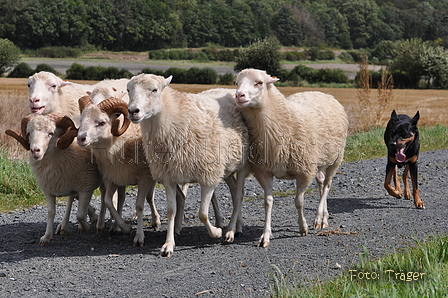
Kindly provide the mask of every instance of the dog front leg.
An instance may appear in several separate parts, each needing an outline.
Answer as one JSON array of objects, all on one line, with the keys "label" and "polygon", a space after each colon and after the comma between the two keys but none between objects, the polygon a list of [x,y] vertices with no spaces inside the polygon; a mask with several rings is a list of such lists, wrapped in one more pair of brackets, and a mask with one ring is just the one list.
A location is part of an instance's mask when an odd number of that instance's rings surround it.
[{"label": "dog front leg", "polygon": [[408,179],[408,174],[410,169],[410,165],[408,163],[405,167],[402,178],[403,178],[404,188],[404,199],[410,200],[411,199],[411,195],[410,190]]},{"label": "dog front leg", "polygon": [[418,166],[417,162],[416,162],[409,165],[410,166],[410,170],[412,185],[413,189],[414,203],[416,208],[420,209],[424,209],[425,207],[425,205],[420,198],[418,187]]},{"label": "dog front leg", "polygon": [[[388,193],[392,196],[397,198],[401,198],[402,196],[401,190],[399,187],[399,182],[397,176],[397,171],[396,166],[393,162],[388,161],[386,169],[386,176],[384,184],[384,186]],[[397,187],[398,184],[398,190],[392,187],[391,182],[393,177],[395,183]]]}]

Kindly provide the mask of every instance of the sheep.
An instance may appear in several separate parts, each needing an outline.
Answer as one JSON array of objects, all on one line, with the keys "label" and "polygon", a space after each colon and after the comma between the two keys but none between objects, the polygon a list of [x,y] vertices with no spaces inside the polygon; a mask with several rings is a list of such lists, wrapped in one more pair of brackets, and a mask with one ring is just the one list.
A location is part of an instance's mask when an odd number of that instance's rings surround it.
[{"label": "sheep", "polygon": [[265,71],[254,69],[245,69],[238,74],[236,79],[237,89],[235,96],[235,104],[241,108],[251,137],[251,150],[248,161],[251,170],[265,192],[265,220],[264,231],[258,242],[258,246],[265,247],[269,245],[271,235],[271,216],[273,200],[272,191],[273,176],[282,179],[296,179],[297,192],[295,199],[295,205],[298,211],[299,230],[301,235],[307,235],[308,229],[303,213],[304,199],[304,193],[314,177],[319,185],[320,201],[314,221],[314,229],[328,227],[328,214],[326,200],[331,185],[332,179],[343,159],[348,127],[347,116],[343,107],[333,96],[319,92],[310,92],[298,93],[286,99],[273,84],[279,79],[269,76]]},{"label": "sheep", "polygon": [[[53,225],[55,214],[55,198],[61,196],[77,195],[79,203],[77,217],[80,224],[78,228],[80,232],[88,230],[89,226],[86,219],[87,210],[93,191],[101,185],[101,176],[96,166],[91,161],[90,151],[79,148],[76,144],[72,144],[73,139],[76,135],[75,125],[71,119],[60,114],[39,115],[31,114],[22,119],[21,128],[21,135],[11,130],[5,132],[20,142],[29,152],[29,163],[38,185],[46,197],[48,213],[46,232],[40,239],[39,245],[47,245],[53,237]],[[68,225],[68,217],[63,217],[62,229]]]},{"label": "sheep", "polygon": [[169,87],[172,76],[167,78],[150,74],[142,74],[133,77],[128,84],[129,102],[129,118],[134,123],[139,123],[141,128],[145,153],[154,179],[162,183],[165,187],[167,199],[168,226],[166,240],[160,251],[160,255],[166,257],[172,256],[175,244],[174,238],[175,228],[173,220],[176,212],[175,195],[175,188],[177,184],[197,182],[201,185],[201,201],[199,213],[199,218],[205,225],[211,237],[218,238],[222,237],[222,229],[211,225],[208,218],[208,210],[211,197],[216,186],[224,178],[228,178],[237,171],[236,191],[232,191],[233,211],[229,226],[229,232],[233,233],[240,212],[244,180],[245,175],[239,174],[245,170],[245,159],[248,146],[248,133],[240,112],[232,101],[232,95],[216,99],[209,97],[180,92]]},{"label": "sheep", "polygon": [[[127,104],[122,100],[115,98],[106,99],[96,106],[88,95],[78,99],[81,112],[81,124],[79,128],[77,142],[80,147],[90,147],[92,151],[106,187],[105,204],[124,233],[131,233],[131,226],[125,223],[121,216],[114,207],[112,203],[112,195],[118,186],[133,185],[138,185],[138,191],[136,207],[138,220],[137,231],[134,241],[134,245],[143,246],[144,241],[143,224],[143,211],[144,199],[147,194],[151,195],[151,206],[153,214],[157,215],[158,224],[160,225],[160,218],[153,203],[153,196],[156,183],[152,178],[143,150],[140,129],[128,129],[130,121],[127,117]],[[179,210],[183,212],[184,199],[179,188],[178,202],[182,205]],[[120,129],[116,113],[126,116]]]},{"label": "sheep", "polygon": [[90,92],[89,90],[87,93],[91,98],[94,104],[98,104],[106,99],[113,98],[118,98],[128,102],[129,98],[126,90],[129,79],[120,79],[118,80],[104,80],[94,85],[94,89]]}]

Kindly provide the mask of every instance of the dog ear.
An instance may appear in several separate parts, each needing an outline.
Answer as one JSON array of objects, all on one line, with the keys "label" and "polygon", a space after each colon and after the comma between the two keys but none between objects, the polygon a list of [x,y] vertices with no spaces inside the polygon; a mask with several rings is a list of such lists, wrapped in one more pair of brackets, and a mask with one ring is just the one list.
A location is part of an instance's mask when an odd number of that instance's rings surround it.
[{"label": "dog ear", "polygon": [[391,120],[394,122],[399,120],[398,116],[395,110],[393,110],[391,114]]},{"label": "dog ear", "polygon": [[413,126],[414,125],[416,125],[420,117],[419,111],[418,110],[412,119]]}]

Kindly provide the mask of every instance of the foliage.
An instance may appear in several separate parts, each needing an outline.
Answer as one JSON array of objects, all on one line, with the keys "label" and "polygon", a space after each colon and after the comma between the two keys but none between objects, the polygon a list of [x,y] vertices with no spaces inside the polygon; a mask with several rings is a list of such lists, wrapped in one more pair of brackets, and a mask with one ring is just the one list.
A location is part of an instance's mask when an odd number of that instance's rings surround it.
[{"label": "foliage", "polygon": [[47,64],[39,64],[35,67],[37,68],[34,70],[35,73],[43,71],[51,72],[58,76],[61,74],[52,67]]},{"label": "foliage", "polygon": [[132,77],[132,73],[125,69],[118,70],[116,67],[109,67],[107,68],[99,66],[91,66],[85,67],[82,65],[77,63],[73,63],[70,68],[66,72],[66,79],[77,80],[96,80],[98,81],[106,79],[111,79],[130,78]]},{"label": "foliage", "polygon": [[183,60],[212,61],[234,61],[236,56],[238,55],[238,50],[222,49],[208,47],[201,50],[182,49],[162,50],[155,50],[149,51],[149,59],[156,60]]},{"label": "foliage", "polygon": [[35,72],[27,63],[23,62],[21,63],[19,63],[8,75],[8,77],[13,78],[27,78],[35,73]]},{"label": "foliage", "polygon": [[225,73],[227,74],[220,75],[219,78],[219,84],[222,85],[231,85],[235,83],[235,76],[231,73]]},{"label": "foliage", "polygon": [[254,68],[264,70],[269,74],[275,76],[279,75],[281,70],[280,59],[281,58],[280,51],[280,44],[277,39],[272,38],[268,38],[250,44],[249,48],[241,50],[239,55],[236,59],[236,64],[234,67],[234,71],[240,71],[247,68]]},{"label": "foliage", "polygon": [[348,82],[348,79],[344,71],[340,69],[335,69],[323,68],[318,70],[314,76],[314,82],[333,83],[340,83],[344,84]]},{"label": "foliage", "polygon": [[58,47],[47,47],[41,48],[36,51],[36,56],[38,57],[53,58],[69,58],[67,57],[75,58],[79,57],[81,54],[81,50],[77,49],[78,48],[73,48],[62,46]]},{"label": "foliage", "polygon": [[19,61],[20,57],[20,52],[19,48],[14,45],[10,40],[6,39],[1,39],[0,37],[0,76],[2,75],[10,69]]},{"label": "foliage", "polygon": [[431,86],[431,82],[435,81],[435,87],[442,87],[446,85],[448,80],[448,50],[447,50],[440,46],[435,46],[428,42],[424,42],[420,39],[412,39],[400,42],[397,42],[393,50],[394,60],[393,64],[391,66],[391,70],[397,70],[404,71],[407,75],[411,88],[418,88],[420,80],[424,77],[427,89]]}]

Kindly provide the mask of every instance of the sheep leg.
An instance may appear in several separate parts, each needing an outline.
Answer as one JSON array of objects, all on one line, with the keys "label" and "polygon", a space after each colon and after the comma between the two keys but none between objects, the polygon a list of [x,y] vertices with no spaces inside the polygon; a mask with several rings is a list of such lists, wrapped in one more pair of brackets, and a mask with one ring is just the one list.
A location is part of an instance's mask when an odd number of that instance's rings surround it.
[{"label": "sheep leg", "polygon": [[[242,233],[242,223],[243,225],[242,216],[242,203],[244,195],[244,185],[245,179],[249,173],[249,169],[244,169],[237,172],[237,177],[236,186],[230,187],[231,183],[227,182],[231,191],[233,207],[233,210],[229,225],[225,237],[224,242],[230,243],[234,241],[234,236]],[[233,183],[235,179],[232,179]]]},{"label": "sheep leg", "polygon": [[317,174],[316,179],[318,181],[320,192],[320,201],[316,213],[314,221],[314,226],[313,224],[314,229],[322,229],[328,227],[328,218],[329,216],[327,208],[327,198],[332,182],[332,178],[336,172],[337,168],[338,168],[339,164],[327,168],[325,176],[321,171]]},{"label": "sheep leg", "polygon": [[177,206],[175,218],[175,222],[174,231],[176,235],[180,235],[181,230],[182,228],[182,224],[184,216],[185,198],[185,194],[186,192],[177,185],[176,186],[176,202]]},{"label": "sheep leg", "polygon": [[75,196],[68,196],[66,200],[66,208],[63,220],[62,221],[57,227],[55,234],[63,234],[69,231],[69,220],[71,212],[71,210]]},{"label": "sheep leg", "polygon": [[215,226],[218,227],[223,228],[224,218],[221,212],[220,208],[219,203],[216,196],[215,191],[214,191],[212,195],[211,200],[212,205],[215,216]]},{"label": "sheep leg", "polygon": [[217,185],[207,186],[209,185],[201,185],[201,202],[199,212],[199,217],[201,221],[206,227],[210,236],[214,238],[220,238],[222,235],[222,229],[218,227],[215,227],[210,223],[208,215],[210,202],[211,202],[211,198],[215,189]]},{"label": "sheep leg", "polygon": [[55,216],[55,211],[56,197],[52,195],[47,193],[48,194],[45,194],[47,205],[47,222],[46,231],[45,233],[40,239],[39,245],[42,246],[47,245],[50,241],[52,237],[54,220]]},{"label": "sheep leg", "polygon": [[[122,217],[122,212],[125,199],[126,190],[126,186],[119,186],[117,190],[116,192],[115,190],[114,197],[112,198],[116,199],[116,203],[117,209],[116,209],[121,219]],[[115,220],[112,226],[111,232],[114,233],[119,232],[120,230],[120,228],[116,220]],[[115,207],[115,203],[114,201],[114,205]]]},{"label": "sheep leg", "polygon": [[114,207],[112,197],[114,192],[116,191],[117,187],[116,185],[110,182],[108,182],[107,184],[106,182],[106,187],[105,204],[116,223],[121,229],[121,231],[125,234],[130,234],[132,230],[131,226],[125,222],[119,213]]},{"label": "sheep leg", "polygon": [[[151,209],[151,221],[150,226],[155,230],[159,230],[161,226],[161,223],[160,216],[156,208],[154,200],[154,194],[156,182],[154,181],[150,184],[150,188],[146,195],[146,200],[148,203]],[[137,213],[137,217],[138,219],[138,215]]]},{"label": "sheep leg", "polygon": [[[155,184],[156,186],[156,181],[153,180],[148,183],[139,183],[138,187],[138,191],[136,203],[137,223],[137,230],[136,234],[134,238],[134,246],[138,246],[143,247],[144,243],[143,219],[144,203],[145,199],[148,195],[149,192],[154,192]],[[154,203],[153,199],[151,203]]]},{"label": "sheep leg", "polygon": [[172,256],[175,244],[174,234],[175,216],[177,207],[176,204],[176,191],[177,183],[170,183],[164,182],[165,189],[167,200],[167,215],[168,223],[166,239],[165,243],[162,247],[159,254],[164,257],[170,257]]},{"label": "sheep leg", "polygon": [[295,205],[298,212],[298,217],[299,231],[301,236],[305,235],[305,237],[308,233],[308,227],[303,213],[304,201],[304,195],[307,188],[311,182],[311,178],[304,176],[302,177],[298,177],[296,180],[297,189],[296,192]]},{"label": "sheep leg", "polygon": [[92,193],[93,192],[80,192],[78,195],[78,204],[77,219],[79,223],[78,230],[79,234],[89,230],[90,229],[90,225],[88,224],[87,219],[88,207],[91,199]]},{"label": "sheep leg", "polygon": [[264,191],[265,198],[264,202],[265,208],[265,221],[263,234],[260,238],[257,246],[262,247],[266,247],[269,245],[272,234],[271,229],[271,216],[273,204],[273,197],[272,193],[273,183],[273,176],[268,173],[262,173],[262,176],[256,177],[262,187]]},{"label": "sheep leg", "polygon": [[100,187],[101,197],[101,204],[98,221],[97,220],[96,227],[97,233],[101,233],[104,231],[105,227],[105,219],[106,209],[105,202],[106,188],[103,182]]}]

